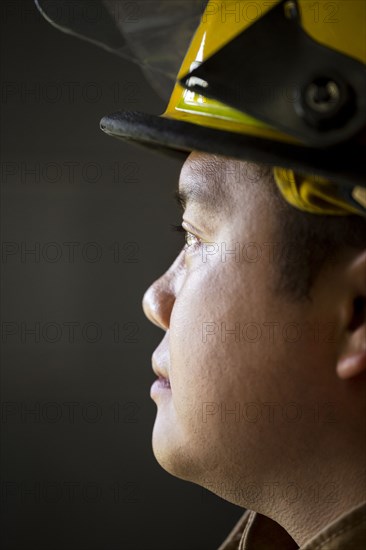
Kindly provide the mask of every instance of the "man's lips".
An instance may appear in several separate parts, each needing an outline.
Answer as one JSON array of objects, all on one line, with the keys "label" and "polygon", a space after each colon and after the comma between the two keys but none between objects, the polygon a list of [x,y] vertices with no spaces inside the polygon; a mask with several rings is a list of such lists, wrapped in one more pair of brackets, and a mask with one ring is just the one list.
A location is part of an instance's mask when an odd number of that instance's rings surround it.
[{"label": "man's lips", "polygon": [[171,388],[169,379],[164,378],[160,377],[156,380],[156,383],[160,388],[169,389]]},{"label": "man's lips", "polygon": [[152,367],[154,372],[158,377],[159,378],[163,379],[169,382],[169,378],[168,374],[165,369],[158,365],[156,363],[153,358],[152,365]]},{"label": "man's lips", "polygon": [[152,368],[154,372],[158,378],[154,383],[152,387],[152,394],[155,395],[155,391],[170,390],[169,370],[168,366],[170,361],[168,347],[160,345],[152,354]]},{"label": "man's lips", "polygon": [[152,387],[152,391],[153,391],[155,387],[156,390],[167,390],[171,388],[169,378],[167,373],[165,369],[158,365],[157,365],[155,361],[153,360],[152,364],[154,373],[158,376],[158,378],[154,383]]}]

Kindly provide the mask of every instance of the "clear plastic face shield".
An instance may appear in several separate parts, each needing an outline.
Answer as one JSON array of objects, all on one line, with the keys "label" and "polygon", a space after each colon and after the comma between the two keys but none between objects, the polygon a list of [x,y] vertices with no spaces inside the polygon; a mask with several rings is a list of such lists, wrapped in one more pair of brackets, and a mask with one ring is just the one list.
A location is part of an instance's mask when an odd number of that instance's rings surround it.
[{"label": "clear plastic face shield", "polygon": [[95,44],[140,66],[149,82],[162,99],[168,102],[174,86],[179,69],[207,3],[203,0],[87,0],[35,0],[38,9],[49,22],[63,32],[77,36]]},{"label": "clear plastic face shield", "polygon": [[252,2],[185,0],[34,0],[43,16],[60,30],[87,40],[140,66],[151,86],[168,105],[165,113],[160,116],[122,110],[103,117],[101,127],[108,135],[179,154],[197,150],[268,164],[276,168],[276,180],[287,201],[305,210],[317,213],[326,196],[332,196],[331,208],[325,209],[328,213],[341,212],[366,214],[365,180],[366,96],[365,3],[354,0],[342,4],[342,11],[330,26],[326,21],[316,22],[305,0],[258,0],[255,18],[248,10]]}]

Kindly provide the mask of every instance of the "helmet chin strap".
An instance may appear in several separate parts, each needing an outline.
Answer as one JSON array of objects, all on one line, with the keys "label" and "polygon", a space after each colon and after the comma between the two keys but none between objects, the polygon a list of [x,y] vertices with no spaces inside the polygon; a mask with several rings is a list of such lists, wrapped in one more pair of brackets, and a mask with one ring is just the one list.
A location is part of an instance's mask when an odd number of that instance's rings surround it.
[{"label": "helmet chin strap", "polygon": [[273,170],[274,178],[279,189],[286,202],[301,210],[315,214],[326,215],[346,215],[355,214],[366,216],[366,187],[356,186],[352,189],[347,189],[342,186],[323,178],[306,174],[296,173],[292,170],[276,167]]}]

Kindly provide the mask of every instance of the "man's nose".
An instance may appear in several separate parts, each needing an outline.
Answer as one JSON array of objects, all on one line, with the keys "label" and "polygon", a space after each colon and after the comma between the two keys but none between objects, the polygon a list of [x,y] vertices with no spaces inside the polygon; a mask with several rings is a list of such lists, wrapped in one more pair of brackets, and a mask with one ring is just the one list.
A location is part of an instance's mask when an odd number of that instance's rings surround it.
[{"label": "man's nose", "polygon": [[142,306],[146,317],[154,324],[166,331],[169,327],[171,311],[174,304],[175,298],[171,286],[165,283],[163,276],[152,284],[145,293],[143,297]]},{"label": "man's nose", "polygon": [[177,293],[181,285],[182,275],[184,278],[183,254],[181,253],[166,273],[154,282],[148,289],[143,296],[142,305],[146,317],[153,323],[165,331],[169,329],[171,313],[173,307],[176,299]]}]

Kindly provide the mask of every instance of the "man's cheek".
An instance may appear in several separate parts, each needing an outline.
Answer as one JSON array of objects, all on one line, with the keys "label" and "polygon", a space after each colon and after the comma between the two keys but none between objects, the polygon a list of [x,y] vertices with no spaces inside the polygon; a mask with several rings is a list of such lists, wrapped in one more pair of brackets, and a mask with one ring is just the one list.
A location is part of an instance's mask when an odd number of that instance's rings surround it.
[{"label": "man's cheek", "polygon": [[[170,319],[170,345],[172,354],[177,353],[178,357],[187,354],[197,359],[203,354],[205,349],[202,345],[204,342],[203,333],[206,321],[213,316],[208,307],[208,301],[205,297],[206,292],[206,288],[185,288],[183,292],[177,297]],[[179,350],[179,355],[176,351]]]},{"label": "man's cheek", "polygon": [[172,397],[174,405],[178,415],[182,419],[186,417],[187,421],[196,423],[201,417],[202,403],[215,398],[215,385],[213,377],[216,369],[212,356],[208,347],[202,343],[201,339],[192,323],[179,325],[179,329],[173,330],[170,336],[171,356],[171,377]]}]

